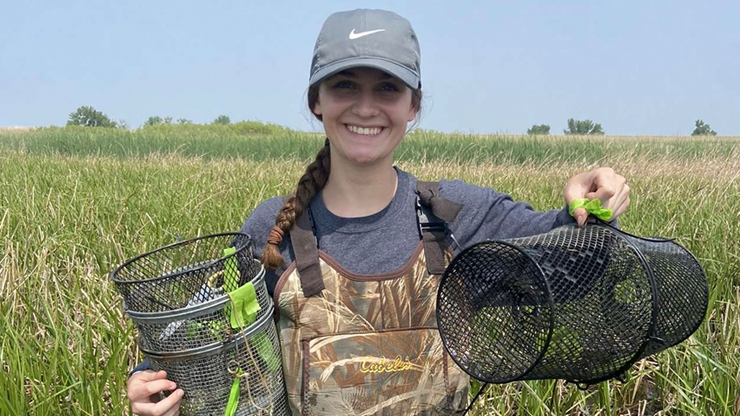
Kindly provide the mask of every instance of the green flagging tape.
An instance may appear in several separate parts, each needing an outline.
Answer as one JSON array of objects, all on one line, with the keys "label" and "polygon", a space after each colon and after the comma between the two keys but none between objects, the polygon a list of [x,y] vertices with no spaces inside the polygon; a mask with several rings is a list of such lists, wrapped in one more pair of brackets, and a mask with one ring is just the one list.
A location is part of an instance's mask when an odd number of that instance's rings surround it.
[{"label": "green flagging tape", "polygon": [[277,371],[280,365],[280,361],[273,351],[272,344],[267,336],[264,332],[259,332],[254,336],[254,340],[256,348],[259,354],[265,362],[268,367],[271,371]]},{"label": "green flagging tape", "polygon": [[254,286],[250,281],[239,288],[228,293],[231,299],[230,318],[230,324],[233,329],[240,329],[248,326],[255,322],[257,313],[261,308],[259,304]]},{"label": "green flagging tape", "polygon": [[242,374],[242,370],[237,368],[237,373],[232,385],[225,412],[225,416],[234,416],[236,412],[238,406],[239,398],[239,394],[240,378]]},{"label": "green flagging tape", "polygon": [[611,209],[607,209],[602,207],[601,201],[598,199],[574,199],[569,205],[569,213],[572,217],[575,210],[582,207],[586,210],[587,214],[592,215],[604,221],[608,221],[612,216],[613,213]]},{"label": "green flagging tape", "polygon": [[[242,329],[254,323],[258,312],[261,308],[256,296],[256,292],[252,283],[249,282],[238,289],[228,293],[231,299],[230,316],[230,324],[233,329]],[[270,370],[275,371],[279,368],[280,363],[275,353],[274,353],[272,344],[264,332],[258,332],[250,342],[265,362]]]},{"label": "green flagging tape", "polygon": [[236,247],[227,247],[223,251],[224,256],[232,255],[224,261],[224,289],[228,292],[238,289],[239,280],[237,264],[237,260],[235,255],[233,255],[236,251]]},{"label": "green flagging tape", "polygon": [[[224,270],[224,287],[227,291],[231,301],[229,307],[225,309],[229,316],[230,324],[233,329],[242,329],[251,325],[256,321],[257,313],[261,310],[253,283],[249,282],[237,288],[238,284],[238,276],[235,256],[226,260]],[[248,344],[252,345],[271,371],[277,371],[281,363],[279,358],[274,352],[272,343],[264,332],[258,332]],[[239,395],[239,381],[238,376],[233,382],[225,416],[233,416],[237,408]],[[234,252],[235,248],[226,248],[223,253],[227,255]],[[233,265],[228,261],[233,260]],[[232,286],[236,289],[229,290]]]}]

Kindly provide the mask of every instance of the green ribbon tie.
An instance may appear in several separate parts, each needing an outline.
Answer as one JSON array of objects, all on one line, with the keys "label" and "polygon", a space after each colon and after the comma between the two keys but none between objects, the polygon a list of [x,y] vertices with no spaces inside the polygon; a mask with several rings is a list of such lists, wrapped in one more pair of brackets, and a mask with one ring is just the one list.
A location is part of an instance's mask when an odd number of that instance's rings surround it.
[{"label": "green ribbon tie", "polygon": [[586,210],[587,214],[592,215],[604,221],[608,221],[612,217],[613,211],[610,209],[603,208],[600,199],[574,199],[569,205],[569,213],[572,217],[576,209],[583,207]]},{"label": "green ribbon tie", "polygon": [[239,398],[239,394],[240,378],[242,374],[242,370],[237,368],[237,373],[232,384],[229,397],[226,408],[225,412],[225,416],[234,416],[236,412],[238,406]]}]

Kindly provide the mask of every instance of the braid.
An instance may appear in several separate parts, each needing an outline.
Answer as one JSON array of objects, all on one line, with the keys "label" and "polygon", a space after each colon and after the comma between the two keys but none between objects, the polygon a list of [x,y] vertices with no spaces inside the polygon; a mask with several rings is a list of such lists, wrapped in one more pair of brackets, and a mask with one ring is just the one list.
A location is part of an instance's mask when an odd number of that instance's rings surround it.
[{"label": "braid", "polygon": [[262,255],[261,260],[267,270],[271,270],[284,265],[284,261],[278,247],[284,235],[290,232],[296,221],[304,212],[313,197],[321,191],[326,184],[330,171],[330,151],[329,140],[327,137],[324,147],[318,152],[315,160],[307,166],[305,173],[300,178],[294,194],[289,198],[280,210],[276,218],[275,225],[269,235],[267,244]]}]

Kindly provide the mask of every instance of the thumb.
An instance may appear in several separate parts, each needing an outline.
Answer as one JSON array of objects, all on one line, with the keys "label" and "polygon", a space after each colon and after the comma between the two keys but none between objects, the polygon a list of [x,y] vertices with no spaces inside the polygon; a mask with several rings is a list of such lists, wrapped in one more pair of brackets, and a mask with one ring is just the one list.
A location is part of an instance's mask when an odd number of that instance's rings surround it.
[{"label": "thumb", "polygon": [[576,220],[579,227],[583,227],[587,219],[588,214],[585,208],[581,207],[575,209],[572,215]]}]

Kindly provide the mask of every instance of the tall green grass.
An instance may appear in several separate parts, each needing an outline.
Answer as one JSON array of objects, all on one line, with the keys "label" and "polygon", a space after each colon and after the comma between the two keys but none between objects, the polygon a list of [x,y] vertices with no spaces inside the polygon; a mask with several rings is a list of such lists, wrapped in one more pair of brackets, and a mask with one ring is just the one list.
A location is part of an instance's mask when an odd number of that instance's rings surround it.
[{"label": "tall green grass", "polygon": [[[81,127],[43,128],[23,134],[8,134],[0,142],[0,149],[21,151],[30,154],[90,156],[112,156],[120,158],[136,158],[158,153],[213,159],[231,159],[246,158],[257,161],[291,158],[307,161],[312,159],[325,140],[323,134],[299,132],[268,125],[238,123],[231,125],[159,125],[132,131],[117,129],[93,129]],[[735,138],[631,137],[588,138],[584,137],[445,134],[424,130],[413,130],[397,149],[396,158],[399,162],[439,161],[444,160],[461,164],[475,163],[514,164],[533,162],[546,166],[568,163],[600,163],[616,154],[631,159],[638,157],[653,160],[691,160],[701,157],[724,158],[740,158],[740,142]]]},{"label": "tall green grass", "polygon": [[[127,373],[141,358],[136,348],[135,332],[121,310],[120,300],[106,273],[129,257],[182,238],[239,228],[252,209],[263,199],[288,192],[323,141],[320,135],[292,132],[265,135],[217,130],[124,131],[88,129],[51,129],[0,136],[0,335],[0,415],[130,415],[125,395]],[[456,178],[508,192],[542,210],[562,206],[562,184],[574,173],[598,165],[610,165],[629,178],[633,202],[621,225],[634,234],[675,237],[698,257],[709,277],[711,294],[707,320],[687,342],[636,364],[627,383],[607,382],[583,391],[553,380],[492,386],[476,405],[477,414],[512,415],[740,415],[740,165],[740,140],[726,139],[654,138],[538,138],[456,135],[420,131],[410,135],[398,152],[398,165],[423,179]]]}]

